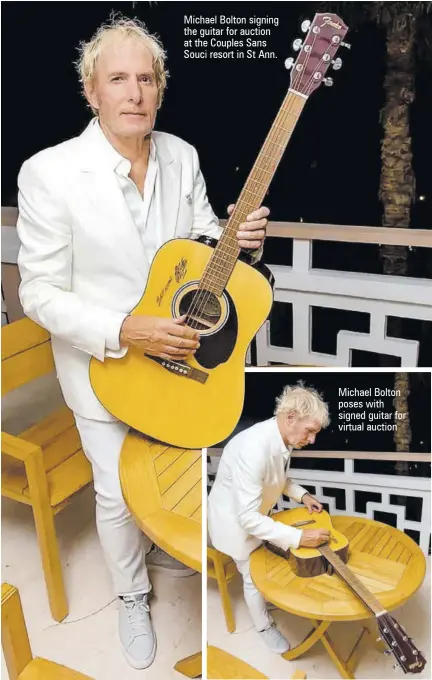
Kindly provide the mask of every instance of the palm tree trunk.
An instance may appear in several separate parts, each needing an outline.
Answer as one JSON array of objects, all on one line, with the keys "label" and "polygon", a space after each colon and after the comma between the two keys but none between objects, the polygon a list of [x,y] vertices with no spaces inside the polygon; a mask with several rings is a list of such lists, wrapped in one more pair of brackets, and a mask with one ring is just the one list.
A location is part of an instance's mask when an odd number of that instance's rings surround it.
[{"label": "palm tree trunk", "polygon": [[[394,389],[398,393],[393,400],[393,404],[395,411],[397,411],[400,417],[395,420],[396,428],[394,436],[395,447],[397,452],[409,452],[411,441],[411,431],[408,404],[408,397],[410,392],[409,383],[409,373],[395,373],[394,384]],[[407,462],[402,464],[408,466]]]},{"label": "palm tree trunk", "polygon": [[[384,82],[385,104],[381,112],[381,117],[384,134],[381,147],[382,165],[380,183],[380,196],[383,206],[383,226],[395,228],[410,228],[410,213],[415,191],[415,181],[412,164],[412,148],[409,124],[409,110],[415,94],[414,63],[414,55],[413,51],[415,30],[415,19],[407,13],[397,14],[397,3],[386,3],[388,11],[391,5],[395,6],[391,19],[387,24],[386,50],[387,54],[387,69]],[[407,247],[385,245],[379,249],[383,261],[384,274],[401,275],[407,274]]]},{"label": "palm tree trunk", "polygon": [[[387,67],[384,82],[385,104],[381,112],[381,117],[384,133],[381,148],[381,159],[380,196],[383,206],[382,226],[396,228],[409,228],[411,207],[415,192],[415,181],[412,164],[412,148],[409,123],[410,105],[414,99],[415,91],[414,58],[415,17],[407,12],[398,13],[398,3],[386,3],[387,14],[386,29],[386,45]],[[401,392],[394,400],[395,410],[406,415],[403,420],[397,420],[394,436],[396,451],[408,452],[410,448],[411,434],[408,405],[409,383],[408,374],[398,372],[395,376],[395,388]],[[406,275],[408,267],[408,251],[406,247],[385,245],[380,247],[384,273],[392,275]],[[408,474],[409,466],[407,462],[396,463],[397,474]],[[392,335],[398,335],[401,325],[398,320],[387,327]]]}]

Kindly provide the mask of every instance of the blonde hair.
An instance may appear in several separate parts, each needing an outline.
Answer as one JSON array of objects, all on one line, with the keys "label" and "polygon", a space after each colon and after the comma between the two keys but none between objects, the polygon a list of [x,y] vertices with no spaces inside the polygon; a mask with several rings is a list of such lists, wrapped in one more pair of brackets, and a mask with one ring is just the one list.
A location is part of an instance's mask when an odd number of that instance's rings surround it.
[{"label": "blonde hair", "polygon": [[276,400],[276,406],[274,414],[293,412],[297,414],[302,418],[309,417],[317,419],[323,428],[327,427],[330,421],[327,403],[323,401],[322,395],[317,392],[313,387],[305,387],[303,382],[299,381],[296,386],[287,385],[280,396]]},{"label": "blonde hair", "polygon": [[[98,58],[108,41],[114,38],[129,39],[139,39],[150,51],[153,58],[153,66],[158,92],[158,109],[161,105],[168,75],[165,66],[166,54],[158,37],[148,31],[144,23],[136,19],[128,19],[112,13],[110,17],[110,23],[102,24],[97,30],[89,42],[82,41],[78,48],[79,58],[75,64],[78,71],[85,97],[84,84],[94,78]],[[97,115],[97,111],[91,107],[93,112]]]}]

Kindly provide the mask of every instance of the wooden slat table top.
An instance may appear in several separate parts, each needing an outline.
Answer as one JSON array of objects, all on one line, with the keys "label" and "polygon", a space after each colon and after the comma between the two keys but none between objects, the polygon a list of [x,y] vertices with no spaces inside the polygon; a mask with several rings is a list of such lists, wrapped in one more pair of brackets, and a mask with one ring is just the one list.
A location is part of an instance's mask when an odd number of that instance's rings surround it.
[{"label": "wooden slat table top", "polygon": [[191,450],[172,447],[150,440],[132,430],[125,439],[120,459],[120,476],[124,498],[138,525],[158,546],[183,563],[198,571],[202,571],[202,544],[201,539],[202,519],[201,515],[202,503],[202,450]]},{"label": "wooden slat table top", "polygon": [[[426,560],[419,546],[408,536],[399,530],[374,520],[345,516],[332,516],[333,526],[350,540],[350,552],[348,565],[356,575],[379,600],[387,610],[391,610],[401,605],[413,595],[423,582],[426,568]],[[251,574],[256,586],[268,600],[283,610],[306,618],[330,621],[357,620],[368,618],[372,615],[337,574],[330,576],[326,574],[312,578],[299,578],[294,574],[288,561],[262,547],[251,554]],[[293,523],[289,515],[294,511],[284,511],[272,517],[287,524]]]}]

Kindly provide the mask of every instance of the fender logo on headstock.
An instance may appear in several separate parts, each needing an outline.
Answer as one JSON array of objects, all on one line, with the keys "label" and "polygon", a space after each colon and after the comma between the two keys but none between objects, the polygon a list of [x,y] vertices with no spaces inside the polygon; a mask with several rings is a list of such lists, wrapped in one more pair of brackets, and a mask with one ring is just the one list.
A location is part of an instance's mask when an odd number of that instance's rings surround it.
[{"label": "fender logo on headstock", "polygon": [[416,663],[409,664],[409,669],[413,669],[414,668],[419,667],[421,668],[423,664],[419,661],[414,662]]},{"label": "fender logo on headstock", "polygon": [[342,26],[340,23],[334,22],[330,16],[326,16],[324,17],[323,18],[323,24],[322,22],[321,28],[327,25],[329,25],[338,30],[342,30]]}]

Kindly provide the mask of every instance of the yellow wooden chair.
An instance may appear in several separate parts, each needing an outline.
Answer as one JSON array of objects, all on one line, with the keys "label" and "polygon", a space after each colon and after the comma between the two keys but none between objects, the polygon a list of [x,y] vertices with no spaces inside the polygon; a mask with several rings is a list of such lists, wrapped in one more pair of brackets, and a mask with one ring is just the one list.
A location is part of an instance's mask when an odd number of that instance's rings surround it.
[{"label": "yellow wooden chair", "polygon": [[232,633],[236,629],[234,616],[228,588],[228,583],[239,574],[235,564],[231,557],[225,555],[214,548],[207,546],[207,571],[208,577],[216,579],[220,595],[228,632]]},{"label": "yellow wooden chair", "polygon": [[18,589],[6,583],[2,585],[2,599],[1,603],[2,617],[2,646],[5,660],[10,680],[93,680],[88,676],[67,668],[54,662],[39,658],[33,658]]},{"label": "yellow wooden chair", "polygon": [[[1,448],[2,456],[2,495],[32,507],[52,616],[57,621],[63,620],[68,614],[68,605],[64,585],[58,545],[55,531],[54,516],[64,508],[74,494],[88,484],[92,479],[91,467],[82,450],[79,436],[72,413],[67,407],[63,407],[16,436],[2,432]],[[2,395],[53,371],[54,364],[49,333],[27,318],[2,327]]]},{"label": "yellow wooden chair", "polygon": [[[208,646],[207,651],[207,679],[230,680],[259,680],[269,678],[242,660],[218,648],[212,646]],[[180,661],[175,665],[175,670],[190,678],[198,678],[202,676],[202,663],[201,654],[196,654]],[[297,670],[292,677],[292,680],[306,680],[306,675],[303,671]]]}]

